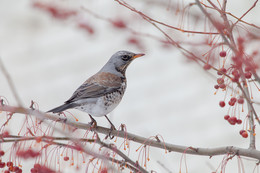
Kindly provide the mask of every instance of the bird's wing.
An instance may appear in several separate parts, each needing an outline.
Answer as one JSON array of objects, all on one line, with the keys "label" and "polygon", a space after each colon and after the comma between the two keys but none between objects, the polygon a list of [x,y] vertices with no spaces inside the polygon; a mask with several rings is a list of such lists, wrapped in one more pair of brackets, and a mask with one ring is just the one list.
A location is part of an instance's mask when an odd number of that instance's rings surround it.
[{"label": "bird's wing", "polygon": [[121,87],[122,83],[122,79],[119,77],[113,74],[109,73],[103,73],[105,72],[101,73],[98,73],[90,78],[79,87],[73,94],[70,99],[69,99],[64,103],[69,103],[74,102],[81,99],[90,98],[96,98],[101,96],[105,94],[113,92]]}]

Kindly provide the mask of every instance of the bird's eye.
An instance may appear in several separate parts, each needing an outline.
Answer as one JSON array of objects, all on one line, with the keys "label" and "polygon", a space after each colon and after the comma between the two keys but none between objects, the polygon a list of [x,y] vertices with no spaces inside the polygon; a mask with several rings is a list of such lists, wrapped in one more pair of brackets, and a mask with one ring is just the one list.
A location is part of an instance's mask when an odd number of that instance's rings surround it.
[{"label": "bird's eye", "polygon": [[130,59],[130,56],[126,55],[123,55],[122,58],[122,60],[127,61]]}]

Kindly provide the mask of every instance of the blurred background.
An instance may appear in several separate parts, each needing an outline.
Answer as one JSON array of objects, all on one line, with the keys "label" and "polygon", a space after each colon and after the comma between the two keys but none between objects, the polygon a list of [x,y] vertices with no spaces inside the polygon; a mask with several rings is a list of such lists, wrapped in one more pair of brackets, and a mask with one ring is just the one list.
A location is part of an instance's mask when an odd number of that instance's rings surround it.
[{"label": "blurred background", "polygon": [[[220,91],[214,96],[216,79],[207,74],[200,66],[192,62],[182,55],[179,50],[162,42],[164,36],[155,28],[136,14],[121,6],[116,1],[92,0],[33,1],[29,0],[0,0],[0,55],[13,80],[24,105],[29,106],[32,99],[39,104],[40,110],[46,111],[60,105],[71,96],[75,89],[89,77],[98,71],[117,50],[127,50],[139,53],[145,53],[145,56],[134,61],[127,70],[128,87],[121,103],[109,116],[111,121],[118,127],[121,123],[125,124],[129,132],[145,137],[161,134],[166,142],[180,145],[198,147],[209,147],[234,146],[247,148],[249,144],[249,139],[244,139],[239,135],[242,125],[231,126],[223,118],[229,107],[219,108],[219,101],[225,97],[225,92]],[[159,20],[165,21],[178,27],[187,27],[191,30],[195,30],[192,24],[201,24],[192,20],[190,25],[176,17],[176,9],[185,6],[189,1],[164,1],[160,2],[144,0],[142,1],[128,1],[137,9]],[[158,161],[174,173],[179,171],[182,154],[172,152],[166,154],[163,150],[150,148],[150,160],[147,166],[149,170],[154,170],[158,172],[167,172]],[[210,158],[202,156],[185,155],[189,172],[213,172],[219,167],[224,156]],[[251,0],[237,2],[233,0],[228,2],[228,11],[240,17],[255,2]],[[74,10],[78,13],[71,16],[73,17],[56,16],[39,7],[41,3],[51,4],[60,8]],[[0,95],[5,96],[11,105],[17,104],[2,73],[0,73]],[[179,41],[191,41],[200,37],[165,28],[173,38]],[[259,26],[260,23],[256,16],[260,15],[259,4],[243,19]],[[233,158],[227,165],[226,172],[238,172],[237,158]],[[82,122],[88,123],[90,118],[86,114],[76,110],[70,110]],[[256,163],[242,158],[246,172],[253,172]],[[140,144],[131,143],[131,156],[138,157],[138,152],[134,152]],[[104,117],[96,118],[99,125],[110,127]],[[257,137],[256,146],[260,147],[259,130],[258,125],[256,129]],[[75,169],[66,164],[68,173]],[[23,170],[29,169],[33,166],[24,164]],[[194,11],[200,16],[198,9],[194,5]],[[76,172],[85,172],[84,164],[82,168]],[[260,98],[258,93],[254,99]],[[244,118],[246,113],[239,115]]]}]

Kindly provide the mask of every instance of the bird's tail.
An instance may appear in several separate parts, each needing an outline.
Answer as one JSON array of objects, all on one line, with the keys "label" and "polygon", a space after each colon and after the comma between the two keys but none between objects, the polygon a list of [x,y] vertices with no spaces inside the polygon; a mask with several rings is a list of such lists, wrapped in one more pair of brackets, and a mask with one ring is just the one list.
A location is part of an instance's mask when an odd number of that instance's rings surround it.
[{"label": "bird's tail", "polygon": [[68,109],[73,108],[77,106],[77,104],[73,103],[66,103],[60,106],[55,108],[48,111],[46,112],[49,112],[58,113]]}]

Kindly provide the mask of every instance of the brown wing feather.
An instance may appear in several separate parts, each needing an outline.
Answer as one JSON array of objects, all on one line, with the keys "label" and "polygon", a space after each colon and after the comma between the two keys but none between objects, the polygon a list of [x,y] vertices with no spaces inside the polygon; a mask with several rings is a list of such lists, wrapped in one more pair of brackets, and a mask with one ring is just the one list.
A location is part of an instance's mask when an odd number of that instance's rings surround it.
[{"label": "brown wing feather", "polygon": [[81,85],[73,94],[70,99],[69,99],[64,103],[69,103],[74,102],[81,99],[88,98],[94,98],[99,97],[105,94],[110,93],[120,88],[122,84],[122,79],[119,77],[113,74],[109,73],[103,73],[105,72],[101,73],[98,73],[90,78]]}]

